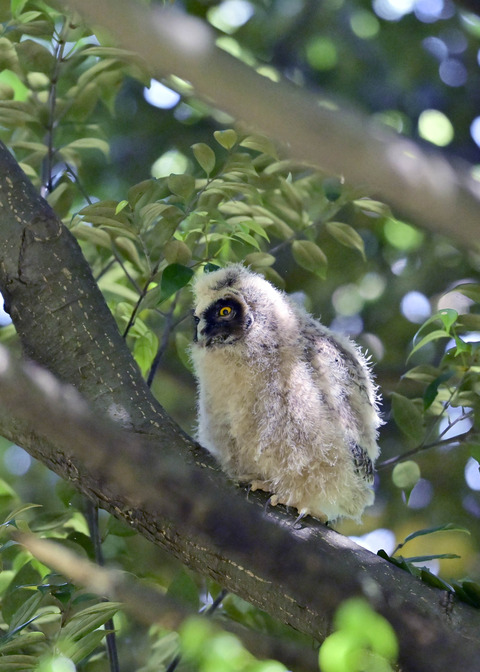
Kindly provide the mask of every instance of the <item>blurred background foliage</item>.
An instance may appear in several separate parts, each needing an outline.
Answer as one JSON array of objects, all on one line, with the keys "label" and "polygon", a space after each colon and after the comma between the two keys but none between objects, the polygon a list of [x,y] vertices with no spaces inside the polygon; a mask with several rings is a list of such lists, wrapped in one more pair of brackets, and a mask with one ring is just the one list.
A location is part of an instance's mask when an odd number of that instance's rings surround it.
[{"label": "blurred background foliage", "polygon": [[[450,527],[429,535],[416,535],[408,543],[408,556],[456,555],[460,557],[419,562],[447,580],[480,579],[480,492],[478,427],[480,386],[477,344],[480,339],[479,288],[480,248],[475,240],[469,250],[457,248],[454,241],[424,232],[359,186],[345,185],[342,178],[290,160],[286,148],[235,123],[233,119],[197,98],[189,83],[172,76],[156,82],[140,58],[116,48],[101,32],[95,35],[75,16],[67,16],[41,0],[0,0],[0,137],[79,240],[133,354],[159,400],[186,431],[195,431],[195,388],[187,357],[191,338],[189,281],[204,266],[242,260],[296,297],[333,329],[349,334],[369,350],[384,399],[380,465],[375,505],[365,513],[363,526],[343,522],[337,527],[374,551],[383,548],[389,556],[403,539],[418,529]],[[417,141],[441,147],[454,163],[469,161],[473,176],[480,178],[480,127],[479,106],[480,18],[450,0],[185,0],[179,7],[211,24],[218,45],[274,81],[284,78],[316,92],[323,105],[332,100],[369,114],[372,124],[385,125]],[[3,442],[0,450],[1,502],[5,516],[23,501],[42,505],[19,515],[34,528],[91,554],[81,503],[71,490],[21,449]],[[167,589],[170,584],[206,603],[219,589],[180,569],[176,562],[100,513],[104,559]],[[128,635],[122,669],[161,669],[177,645],[158,631],[140,634],[120,617]],[[30,567],[29,585],[45,583],[46,568],[40,568],[13,544],[2,549],[6,569],[0,586],[5,601]],[[84,607],[84,596],[70,586],[62,600],[48,583],[41,623],[62,622]],[[276,630],[271,621],[231,595],[224,603],[223,613],[262,631]],[[104,669],[92,622],[74,641],[88,643],[72,659],[85,670]],[[5,313],[0,337],[15,348],[15,333]],[[55,638],[51,624],[43,641],[29,644],[45,653]],[[12,605],[3,612],[4,629],[11,627]],[[409,461],[393,471],[399,456],[412,450]]]}]

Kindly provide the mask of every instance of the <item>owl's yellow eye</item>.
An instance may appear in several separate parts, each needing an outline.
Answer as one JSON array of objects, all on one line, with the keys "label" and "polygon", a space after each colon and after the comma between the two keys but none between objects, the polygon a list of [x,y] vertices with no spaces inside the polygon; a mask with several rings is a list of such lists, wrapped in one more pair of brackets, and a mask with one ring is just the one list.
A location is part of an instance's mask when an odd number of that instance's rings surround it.
[{"label": "owl's yellow eye", "polygon": [[224,317],[229,316],[232,312],[232,308],[229,306],[223,306],[219,311],[219,316]]}]

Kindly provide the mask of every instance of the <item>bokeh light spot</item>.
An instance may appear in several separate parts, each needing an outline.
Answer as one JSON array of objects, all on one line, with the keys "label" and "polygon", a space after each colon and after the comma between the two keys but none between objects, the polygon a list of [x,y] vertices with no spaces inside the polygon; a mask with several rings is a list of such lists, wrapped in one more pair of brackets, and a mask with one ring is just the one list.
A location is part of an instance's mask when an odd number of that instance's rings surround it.
[{"label": "bokeh light spot", "polygon": [[32,462],[30,455],[23,449],[17,445],[13,445],[6,450],[3,457],[4,465],[8,472],[14,475],[19,476],[26,474],[30,467]]},{"label": "bokeh light spot", "polygon": [[162,109],[172,109],[180,100],[181,96],[177,93],[160,82],[156,80],[152,80],[149,88],[145,87],[144,90],[144,98],[149,104]]},{"label": "bokeh light spot", "polygon": [[474,119],[470,126],[470,133],[475,143],[480,147],[480,116]]},{"label": "bokeh light spot", "polygon": [[166,177],[173,173],[180,174],[185,172],[189,164],[188,158],[177,150],[173,149],[166,152],[154,162],[151,168],[151,175],[156,178]]},{"label": "bokeh light spot", "polygon": [[384,234],[387,240],[391,245],[400,250],[411,251],[418,249],[423,241],[423,234],[412,226],[394,218],[388,218],[384,225]]},{"label": "bokeh light spot", "polygon": [[443,61],[439,67],[439,74],[442,81],[447,85],[453,87],[463,86],[467,82],[468,74],[466,68],[463,63],[456,59],[451,58]]},{"label": "bokeh light spot", "polygon": [[376,16],[367,10],[360,10],[353,12],[350,18],[350,25],[353,33],[358,37],[362,39],[372,39],[379,33],[380,25]]},{"label": "bokeh light spot", "polygon": [[420,114],[418,122],[418,134],[424,139],[438,146],[444,147],[452,141],[454,136],[454,129],[452,124],[446,115],[439,110],[431,109],[427,109]]},{"label": "bokeh light spot", "polygon": [[373,0],[372,6],[375,12],[380,18],[391,21],[397,21],[413,10],[415,4],[415,0]]},{"label": "bokeh light spot", "polygon": [[480,474],[479,465],[478,461],[471,457],[467,462],[465,469],[465,480],[470,489],[477,491],[480,491]]},{"label": "bokeh light spot", "polygon": [[358,287],[354,284],[348,284],[340,287],[335,290],[332,296],[332,303],[337,313],[341,315],[350,316],[357,314],[362,310],[364,301],[359,292]]},{"label": "bokeh light spot", "polygon": [[419,324],[424,322],[430,316],[432,312],[430,303],[427,297],[423,294],[417,291],[411,291],[404,295],[401,301],[401,312],[410,322]]},{"label": "bokeh light spot", "polygon": [[207,17],[209,22],[215,27],[227,33],[233,33],[250,19],[254,13],[254,8],[251,3],[246,0],[225,0],[217,6],[211,7],[207,12]]},{"label": "bokeh light spot", "polygon": [[315,37],[308,42],[306,46],[306,57],[310,66],[317,70],[330,70],[336,66],[338,59],[338,55],[336,46],[333,40],[327,37]]},{"label": "bokeh light spot", "polygon": [[4,299],[2,295],[0,293],[0,327],[2,326],[6,326],[12,322],[11,316],[4,310]]}]

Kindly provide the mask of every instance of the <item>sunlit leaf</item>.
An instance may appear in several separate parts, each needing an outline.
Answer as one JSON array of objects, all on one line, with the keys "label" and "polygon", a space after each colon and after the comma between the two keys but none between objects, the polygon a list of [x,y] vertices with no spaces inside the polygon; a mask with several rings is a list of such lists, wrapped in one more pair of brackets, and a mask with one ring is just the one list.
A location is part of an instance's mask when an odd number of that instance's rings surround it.
[{"label": "sunlit leaf", "polygon": [[326,277],[327,267],[327,258],[321,249],[314,242],[303,240],[295,240],[292,244],[292,251],[295,261],[302,267],[314,273],[323,279]]},{"label": "sunlit leaf", "polygon": [[340,222],[331,221],[326,223],[326,229],[330,235],[336,239],[340,243],[345,246],[356,249],[360,252],[363,258],[365,259],[365,255],[364,242],[361,236],[350,225]]},{"label": "sunlit leaf", "polygon": [[275,257],[270,254],[262,252],[255,252],[246,256],[244,260],[246,265],[250,265],[254,268],[260,268],[272,266],[275,262]]},{"label": "sunlit leaf", "polygon": [[208,176],[214,170],[216,161],[215,153],[209,146],[204,143],[197,143],[191,146],[195,157],[197,161]]},{"label": "sunlit leaf", "polygon": [[150,368],[158,350],[159,344],[158,337],[151,331],[147,331],[147,332],[135,340],[134,349],[134,357],[143,375],[145,375]]},{"label": "sunlit leaf", "polygon": [[244,242],[245,242],[250,245],[251,245],[257,249],[260,250],[260,246],[258,242],[254,237],[247,233],[240,231],[238,231],[233,234],[233,237],[239,239]]},{"label": "sunlit leaf", "polygon": [[274,144],[270,139],[265,136],[259,135],[250,135],[245,138],[240,142],[240,146],[257,151],[261,153],[265,154],[274,158],[278,158],[276,148]]},{"label": "sunlit leaf", "polygon": [[408,357],[409,360],[412,356],[412,355],[427,344],[433,341],[438,340],[442,338],[451,338],[450,334],[444,330],[434,330],[421,339],[413,348],[410,353]]},{"label": "sunlit leaf", "polygon": [[395,465],[392,474],[392,480],[395,486],[403,490],[412,490],[420,478],[421,474],[418,464],[414,461],[408,460]]},{"label": "sunlit leaf", "polygon": [[110,148],[108,142],[98,138],[78,138],[61,148],[61,151],[65,150],[92,149],[96,149],[100,151],[108,158],[109,156]]},{"label": "sunlit leaf", "polygon": [[223,147],[228,150],[232,149],[236,143],[238,139],[237,133],[232,129],[228,129],[224,130],[219,130],[214,132],[214,137],[217,142]]},{"label": "sunlit leaf", "polygon": [[356,206],[365,212],[374,214],[378,216],[387,216],[391,215],[391,211],[389,206],[382,202],[374,200],[367,198],[362,198],[354,201],[353,202]]}]

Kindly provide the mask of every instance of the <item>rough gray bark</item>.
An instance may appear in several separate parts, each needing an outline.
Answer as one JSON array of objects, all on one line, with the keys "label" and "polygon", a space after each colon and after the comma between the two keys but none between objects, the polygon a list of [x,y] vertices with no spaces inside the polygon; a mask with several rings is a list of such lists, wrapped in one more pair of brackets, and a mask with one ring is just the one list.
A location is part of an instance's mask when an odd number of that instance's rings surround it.
[{"label": "rough gray bark", "polygon": [[[294,531],[291,517],[279,508],[263,516],[263,498],[257,494],[249,504],[239,489],[229,485],[202,450],[171,421],[151,395],[130,356],[77,244],[34,190],[4,146],[0,145],[0,288],[5,296],[27,353],[53,372],[62,383],[35,367],[16,364],[4,350],[0,354],[0,432],[23,447],[104,508],[136,528],[145,537],[169,550],[185,563],[297,629],[321,639],[327,634],[334,610],[346,597],[363,594],[392,622],[400,639],[403,670],[444,670],[448,666],[474,671],[478,665],[480,612],[455,601],[446,608],[446,594],[425,585],[329,529],[313,524]],[[81,402],[67,382],[79,390],[92,406]]]}]

